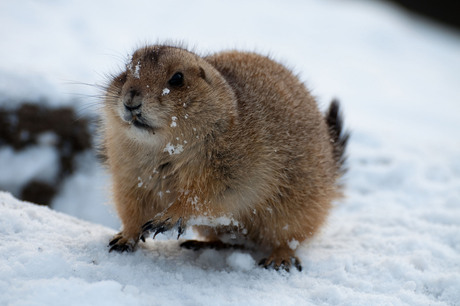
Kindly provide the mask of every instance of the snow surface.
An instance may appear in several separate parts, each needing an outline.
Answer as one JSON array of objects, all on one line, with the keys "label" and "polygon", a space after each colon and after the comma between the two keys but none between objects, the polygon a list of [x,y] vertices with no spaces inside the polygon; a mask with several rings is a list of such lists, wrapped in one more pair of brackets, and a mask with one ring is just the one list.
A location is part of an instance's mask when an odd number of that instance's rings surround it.
[{"label": "snow surface", "polygon": [[304,264],[304,271],[288,273],[262,269],[256,266],[257,259],[253,254],[240,251],[222,251],[208,250],[197,252],[181,249],[178,241],[148,241],[133,254],[108,253],[106,245],[115,230],[77,219],[44,207],[18,201],[8,194],[0,192],[1,255],[0,262],[0,305],[79,305],[83,304],[112,305],[217,305],[243,304],[252,305],[298,305],[311,304],[388,305],[392,304],[435,305],[455,304],[459,298],[458,249],[459,241],[457,220],[439,211],[434,216],[425,211],[417,214],[417,218],[404,216],[409,208],[388,214],[383,218],[377,213],[366,212],[357,214],[355,209],[338,209],[331,224],[319,240],[300,248],[299,254]]},{"label": "snow surface", "polygon": [[[65,182],[63,190],[53,202],[53,208],[79,218],[15,200],[8,193],[0,193],[0,305],[79,305],[83,304],[138,305],[227,305],[231,304],[264,305],[346,304],[351,305],[460,305],[460,100],[460,35],[403,14],[392,6],[376,1],[330,0],[252,1],[132,1],[128,7],[123,1],[70,0],[66,1],[0,1],[0,38],[0,102],[2,106],[17,107],[10,102],[24,100],[37,103],[46,100],[53,105],[73,105],[81,112],[99,113],[100,105],[98,88],[81,84],[104,84],[104,74],[115,73],[124,67],[131,51],[144,43],[167,40],[184,41],[202,53],[234,48],[268,53],[294,69],[317,97],[323,110],[334,96],[341,100],[347,125],[353,132],[349,148],[349,172],[346,178],[347,199],[337,204],[322,233],[308,244],[302,244],[297,251],[305,270],[288,274],[265,270],[255,266],[261,255],[238,251],[192,251],[179,249],[179,242],[162,236],[156,242],[150,239],[133,254],[108,254],[106,244],[119,228],[119,223],[110,207],[108,175],[89,154],[82,155],[79,171]],[[13,183],[20,176],[32,176],[41,166],[52,176],[52,155],[43,143],[43,156],[35,157],[35,150],[15,157],[3,147],[0,152],[0,180]]]}]

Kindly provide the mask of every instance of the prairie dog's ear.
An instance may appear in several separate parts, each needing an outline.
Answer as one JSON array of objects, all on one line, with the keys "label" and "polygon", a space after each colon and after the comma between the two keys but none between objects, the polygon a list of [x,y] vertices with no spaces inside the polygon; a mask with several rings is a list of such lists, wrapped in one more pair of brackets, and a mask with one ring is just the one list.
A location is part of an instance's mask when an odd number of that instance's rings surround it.
[{"label": "prairie dog's ear", "polygon": [[205,80],[207,81],[206,78],[206,74],[203,68],[200,66],[199,69],[199,77],[200,77]]},{"label": "prairie dog's ear", "polygon": [[204,81],[210,85],[211,85],[211,80],[207,78],[206,74],[204,69],[200,66],[199,69],[199,77],[203,79]]}]

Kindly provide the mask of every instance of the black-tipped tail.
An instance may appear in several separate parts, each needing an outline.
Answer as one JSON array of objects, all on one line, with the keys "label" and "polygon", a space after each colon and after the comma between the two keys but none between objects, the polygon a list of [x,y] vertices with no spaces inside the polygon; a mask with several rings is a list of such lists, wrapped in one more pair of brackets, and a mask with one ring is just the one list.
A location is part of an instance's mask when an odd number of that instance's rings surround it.
[{"label": "black-tipped tail", "polygon": [[345,152],[350,133],[343,130],[343,117],[341,113],[339,103],[337,100],[333,100],[330,105],[325,118],[329,129],[329,133],[333,147],[333,156],[338,168],[339,172],[344,173],[346,170],[345,166],[346,156]]}]

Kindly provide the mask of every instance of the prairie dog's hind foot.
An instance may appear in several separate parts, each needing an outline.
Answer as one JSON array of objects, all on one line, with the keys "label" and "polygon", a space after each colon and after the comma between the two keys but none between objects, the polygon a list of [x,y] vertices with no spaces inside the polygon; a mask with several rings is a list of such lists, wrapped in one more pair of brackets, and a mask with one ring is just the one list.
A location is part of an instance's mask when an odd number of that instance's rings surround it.
[{"label": "prairie dog's hind foot", "polygon": [[302,271],[302,267],[301,262],[298,257],[294,255],[294,251],[287,247],[285,248],[278,248],[273,251],[269,257],[262,259],[259,263],[259,265],[267,269],[269,268],[273,268],[278,271],[280,269],[284,270],[289,272],[292,265],[296,268],[299,272]]}]

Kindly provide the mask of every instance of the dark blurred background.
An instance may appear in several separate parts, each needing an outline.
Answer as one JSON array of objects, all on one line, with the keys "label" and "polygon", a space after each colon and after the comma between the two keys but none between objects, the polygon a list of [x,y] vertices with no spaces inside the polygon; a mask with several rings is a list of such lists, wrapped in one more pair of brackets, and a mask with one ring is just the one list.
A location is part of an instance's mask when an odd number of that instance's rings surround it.
[{"label": "dark blurred background", "polygon": [[453,0],[434,0],[430,1],[418,0],[389,0],[387,1],[395,3],[403,9],[407,11],[430,19],[436,22],[450,27],[456,30],[460,30],[460,2]]}]

